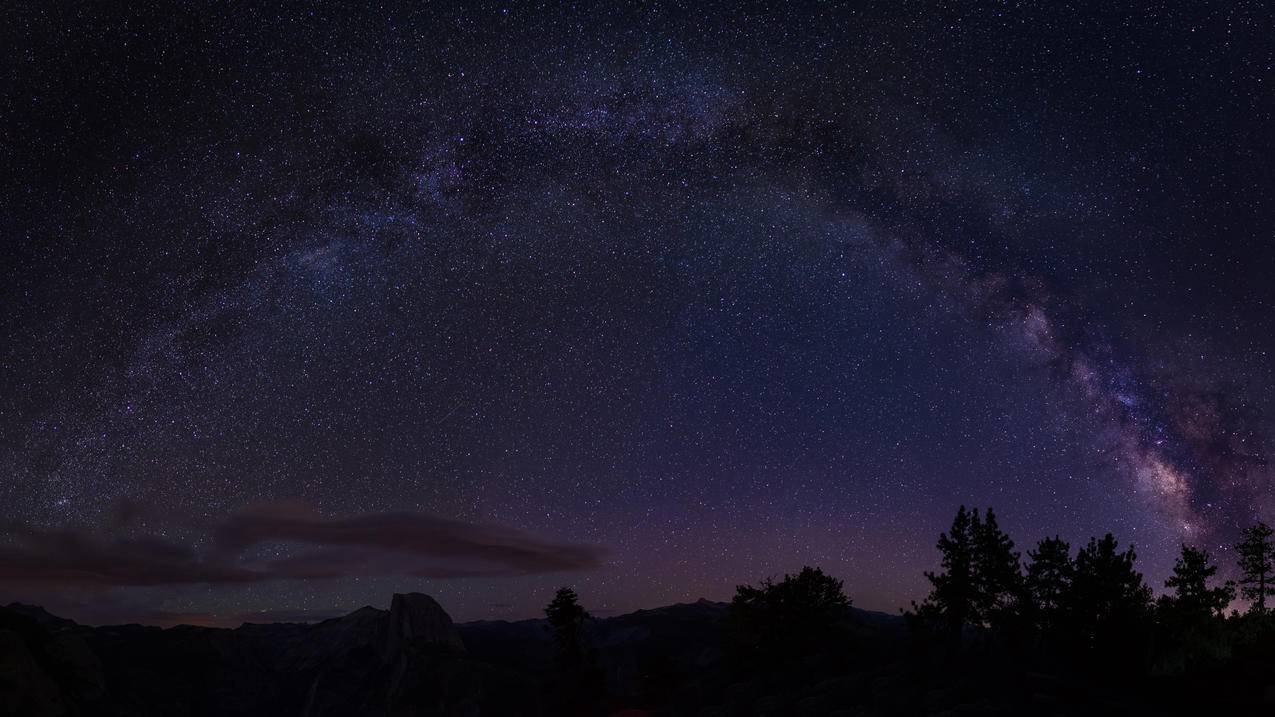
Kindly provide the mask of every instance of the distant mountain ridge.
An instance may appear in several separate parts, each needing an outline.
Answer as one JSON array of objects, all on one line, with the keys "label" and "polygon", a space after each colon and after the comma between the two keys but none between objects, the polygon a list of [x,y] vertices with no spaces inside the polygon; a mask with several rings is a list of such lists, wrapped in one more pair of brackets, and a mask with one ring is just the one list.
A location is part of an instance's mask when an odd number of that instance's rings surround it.
[{"label": "distant mountain ridge", "polygon": [[16,604],[0,609],[0,715],[44,716],[82,714],[125,715],[382,715],[397,712],[423,700],[449,713],[466,714],[467,705],[489,704],[488,712],[500,713],[502,704],[536,699],[534,683],[468,658],[458,629],[441,606],[427,594],[394,594],[389,611],[368,607],[318,623],[245,624],[235,629],[180,626],[165,629],[135,625],[88,627],[57,617],[36,606]]},{"label": "distant mountain ridge", "polygon": [[[456,624],[433,598],[421,593],[394,594],[388,611],[368,606],[316,623],[246,623],[237,628],[182,626],[165,628],[131,625],[88,627],[54,615],[40,607],[15,603],[0,609],[0,716],[115,715],[295,715],[306,717],[406,714],[544,714],[542,687],[554,666],[552,635],[545,619],[485,620]],[[730,604],[703,599],[590,620],[587,629],[589,643],[605,676],[608,693],[621,700],[636,699],[649,689],[653,672],[664,670],[711,680],[723,666],[723,639]],[[852,619],[883,635],[903,634],[901,617],[856,609]]]}]

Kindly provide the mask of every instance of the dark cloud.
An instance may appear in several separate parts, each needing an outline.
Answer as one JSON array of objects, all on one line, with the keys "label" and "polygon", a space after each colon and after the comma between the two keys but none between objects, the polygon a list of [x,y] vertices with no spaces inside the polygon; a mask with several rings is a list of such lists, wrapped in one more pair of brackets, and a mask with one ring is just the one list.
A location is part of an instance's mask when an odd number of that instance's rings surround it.
[{"label": "dark cloud", "polygon": [[217,528],[214,535],[219,552],[238,554],[260,544],[282,542],[310,545],[315,549],[269,563],[271,572],[289,577],[322,578],[353,574],[397,573],[436,578],[532,574],[577,570],[600,567],[602,554],[595,547],[546,541],[507,527],[469,523],[410,512],[377,513],[334,518],[322,516],[303,507],[285,506],[238,513]]},{"label": "dark cloud", "polygon": [[152,536],[133,538],[104,537],[73,528],[46,530],[23,526],[10,526],[5,530],[9,541],[0,547],[0,582],[10,587],[37,588],[54,588],[61,587],[82,589],[210,583],[251,583],[271,577],[237,565],[230,561],[201,559],[191,547]]},{"label": "dark cloud", "polygon": [[[125,538],[99,535],[85,529],[63,528],[48,530],[11,524],[4,531],[8,541],[0,547],[0,583],[14,589],[71,589],[92,591],[121,587],[169,586],[195,584],[238,584],[291,579],[332,579],[356,575],[403,575],[432,578],[493,577],[591,569],[601,565],[602,553],[597,547],[547,541],[507,527],[467,523],[411,512],[366,514],[344,517],[323,516],[303,505],[259,507],[233,516],[211,527],[213,549],[200,551],[189,545],[149,535]],[[263,558],[253,550],[268,544],[273,548],[285,543],[284,557]]]}]

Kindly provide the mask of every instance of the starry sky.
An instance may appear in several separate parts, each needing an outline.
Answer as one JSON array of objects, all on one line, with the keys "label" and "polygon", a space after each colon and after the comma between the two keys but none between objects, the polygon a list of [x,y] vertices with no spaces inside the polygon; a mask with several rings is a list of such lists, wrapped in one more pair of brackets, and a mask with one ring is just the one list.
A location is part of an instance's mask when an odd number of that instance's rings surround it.
[{"label": "starry sky", "polygon": [[857,606],[892,611],[924,595],[936,538],[960,504],[991,506],[1022,549],[1053,533],[1077,542],[1108,531],[1137,546],[1141,570],[1159,588],[1181,541],[1203,546],[1225,560],[1241,526],[1275,518],[1275,235],[1274,17],[1265,3],[1154,4],[1100,9],[1064,3],[660,4],[382,3],[373,11],[336,3],[19,3],[9,11],[0,76],[0,601],[33,601],[87,622],[238,624],[243,619],[316,619],[413,590],[434,594],[456,619],[532,617],[564,583],[597,615],[733,593],[734,585],[814,564],[842,578]]}]

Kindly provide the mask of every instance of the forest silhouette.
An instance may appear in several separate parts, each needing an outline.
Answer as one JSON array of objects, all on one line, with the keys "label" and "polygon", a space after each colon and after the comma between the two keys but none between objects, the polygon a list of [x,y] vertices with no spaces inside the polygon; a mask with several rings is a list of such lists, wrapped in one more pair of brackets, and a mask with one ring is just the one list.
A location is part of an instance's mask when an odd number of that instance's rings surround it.
[{"label": "forest silhouette", "polygon": [[[1275,711],[1275,610],[1268,607],[1275,594],[1275,545],[1272,528],[1261,522],[1244,530],[1236,546],[1238,581],[1218,580],[1219,566],[1207,550],[1184,544],[1158,599],[1137,568],[1136,548],[1122,545],[1110,532],[1075,549],[1059,536],[1044,537],[1023,555],[999,524],[994,510],[960,507],[949,528],[938,537],[939,570],[926,573],[930,594],[901,613],[907,630],[901,639],[885,639],[856,613],[841,581],[814,567],[736,588],[722,633],[726,706],[706,714],[821,714],[815,702],[772,697],[732,702],[731,691],[757,695],[802,695],[831,684],[852,684],[871,696],[857,714],[1180,714],[1208,712],[1225,703],[1232,713]],[[606,714],[600,674],[589,658],[588,616],[573,589],[563,587],[546,609],[563,677],[557,684],[564,714]],[[935,694],[957,706],[956,711],[938,709]],[[929,696],[923,705],[905,695],[909,689]],[[1245,609],[1231,608],[1238,596],[1248,603]]]}]

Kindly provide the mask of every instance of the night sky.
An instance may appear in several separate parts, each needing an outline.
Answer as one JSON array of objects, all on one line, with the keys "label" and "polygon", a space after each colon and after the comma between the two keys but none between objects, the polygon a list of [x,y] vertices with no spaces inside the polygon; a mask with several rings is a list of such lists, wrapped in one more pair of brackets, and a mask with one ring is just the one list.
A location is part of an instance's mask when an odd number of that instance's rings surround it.
[{"label": "night sky", "polygon": [[1154,5],[1097,11],[1061,3],[793,5],[781,9],[696,2],[665,6],[388,3],[371,12],[331,3],[19,3],[7,11],[0,66],[0,598],[38,603],[84,622],[216,623],[325,617],[411,590],[432,593],[456,619],[532,617],[566,583],[597,616],[731,593],[735,585],[813,564],[841,578],[857,606],[892,611],[924,596],[936,538],[960,504],[991,506],[1022,549],[1055,532],[1075,542],[1110,531],[1137,547],[1140,568],[1159,589],[1181,541],[1206,547],[1225,563],[1240,526],[1275,517],[1275,72],[1275,19],[1266,3]]}]

